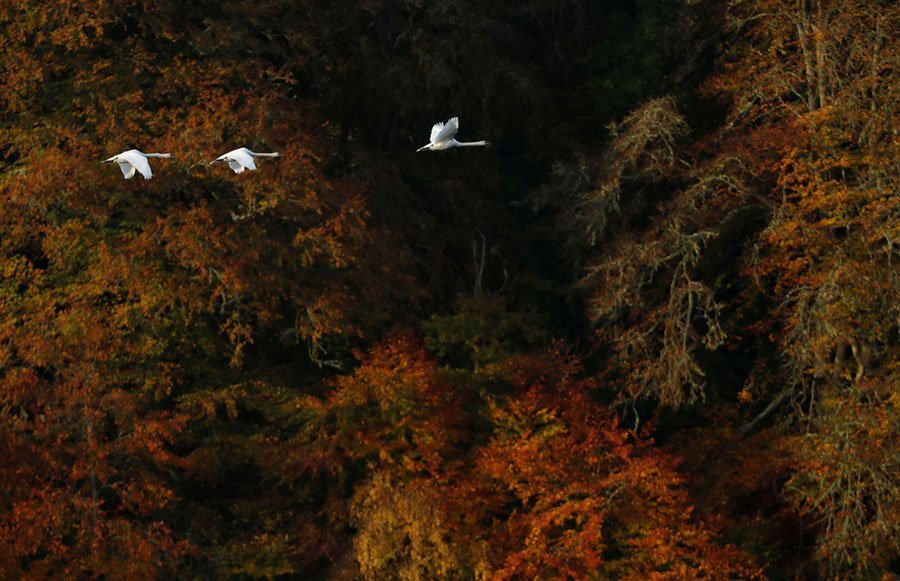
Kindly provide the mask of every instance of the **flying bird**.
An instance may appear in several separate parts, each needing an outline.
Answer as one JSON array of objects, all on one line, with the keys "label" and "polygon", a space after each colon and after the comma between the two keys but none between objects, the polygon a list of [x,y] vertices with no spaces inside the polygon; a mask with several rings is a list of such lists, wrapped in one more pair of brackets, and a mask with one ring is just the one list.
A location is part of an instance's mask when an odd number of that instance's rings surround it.
[{"label": "flying bird", "polygon": [[122,171],[125,179],[131,179],[137,170],[145,179],[152,179],[152,172],[147,158],[170,158],[175,157],[169,153],[145,153],[132,149],[119,154],[104,161],[104,163],[117,163]]},{"label": "flying bird", "polygon": [[236,173],[241,173],[247,170],[257,170],[253,157],[262,157],[277,158],[281,156],[278,152],[266,153],[259,153],[251,151],[244,146],[224,154],[209,163],[212,164],[219,162],[227,162],[229,167]]},{"label": "flying bird", "polygon": [[430,143],[418,149],[417,151],[430,150],[437,151],[457,147],[462,147],[485,146],[490,145],[487,141],[467,142],[459,142],[454,137],[458,131],[459,125],[458,117],[452,117],[446,124],[439,122],[432,127],[430,139]]}]

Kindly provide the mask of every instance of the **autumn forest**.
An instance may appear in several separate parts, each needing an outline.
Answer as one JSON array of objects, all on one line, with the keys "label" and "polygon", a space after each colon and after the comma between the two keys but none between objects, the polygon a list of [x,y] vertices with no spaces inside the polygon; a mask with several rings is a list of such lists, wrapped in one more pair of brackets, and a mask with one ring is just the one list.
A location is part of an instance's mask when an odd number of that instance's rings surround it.
[{"label": "autumn forest", "polygon": [[[900,566],[900,3],[879,0],[0,0],[0,579],[404,579],[896,579]],[[128,149],[173,153],[173,159],[152,159],[153,179],[128,179],[106,158]],[[456,116],[460,141],[488,140],[491,146],[419,152],[435,123]],[[240,174],[210,160],[238,146],[281,155]]]}]

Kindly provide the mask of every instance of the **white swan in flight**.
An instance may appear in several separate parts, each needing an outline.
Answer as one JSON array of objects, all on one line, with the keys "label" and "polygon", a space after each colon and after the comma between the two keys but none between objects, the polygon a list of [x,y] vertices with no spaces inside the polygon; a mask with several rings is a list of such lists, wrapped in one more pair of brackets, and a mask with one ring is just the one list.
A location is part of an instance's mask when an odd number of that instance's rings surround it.
[{"label": "white swan in flight", "polygon": [[281,156],[278,152],[266,153],[259,153],[251,151],[245,147],[241,147],[222,155],[209,163],[212,164],[219,162],[227,162],[230,168],[236,173],[241,173],[247,170],[257,170],[253,157],[262,157],[277,158]]},{"label": "white swan in flight", "polygon": [[133,149],[121,153],[104,161],[104,163],[117,163],[126,179],[134,177],[136,171],[140,173],[145,179],[152,179],[152,173],[148,160],[149,157],[160,158],[170,158],[175,157],[169,153],[144,153]]},{"label": "white swan in flight", "polygon": [[452,117],[446,124],[439,122],[432,127],[430,139],[430,143],[418,149],[417,151],[430,150],[437,151],[457,147],[489,146],[490,145],[487,141],[467,142],[459,142],[454,137],[458,130],[459,126],[458,117]]}]

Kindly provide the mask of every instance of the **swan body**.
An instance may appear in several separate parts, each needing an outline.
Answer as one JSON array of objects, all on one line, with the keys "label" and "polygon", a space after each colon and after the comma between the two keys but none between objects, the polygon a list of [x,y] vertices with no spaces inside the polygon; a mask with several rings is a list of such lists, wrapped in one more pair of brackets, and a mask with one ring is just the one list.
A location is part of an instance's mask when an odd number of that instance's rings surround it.
[{"label": "swan body", "polygon": [[253,152],[243,146],[222,155],[209,163],[212,164],[219,162],[226,162],[231,169],[236,173],[241,173],[247,170],[257,170],[254,159],[256,157],[262,157],[277,158],[281,156],[278,152],[266,153]]},{"label": "swan body", "polygon": [[169,153],[144,153],[133,149],[121,153],[104,161],[104,163],[117,163],[122,171],[125,179],[131,179],[138,172],[146,179],[152,179],[152,171],[147,158],[170,158],[175,157]]},{"label": "swan body", "polygon": [[427,150],[436,151],[443,150],[455,147],[464,147],[487,146],[491,144],[486,141],[466,142],[456,141],[455,136],[459,128],[459,124],[458,117],[451,117],[447,123],[439,122],[432,127],[430,139],[430,143],[418,149],[417,152]]}]

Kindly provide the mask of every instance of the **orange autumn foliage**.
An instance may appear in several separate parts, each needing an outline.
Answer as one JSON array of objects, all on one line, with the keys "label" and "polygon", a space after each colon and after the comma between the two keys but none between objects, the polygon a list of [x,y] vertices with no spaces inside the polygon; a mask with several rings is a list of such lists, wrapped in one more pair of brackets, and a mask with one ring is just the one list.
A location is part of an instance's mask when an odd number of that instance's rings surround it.
[{"label": "orange autumn foliage", "polygon": [[719,545],[714,525],[695,518],[674,461],[618,427],[615,417],[591,399],[598,387],[593,380],[581,378],[577,362],[560,354],[515,361],[512,382],[518,391],[507,404],[493,407],[495,432],[490,442],[477,454],[477,474],[495,497],[491,509],[487,509],[495,521],[488,544],[493,578],[544,577],[580,578],[595,575],[634,579],[736,578],[762,577],[737,547]]}]

